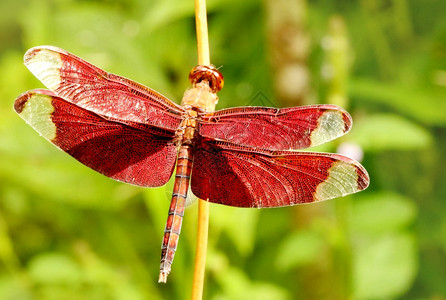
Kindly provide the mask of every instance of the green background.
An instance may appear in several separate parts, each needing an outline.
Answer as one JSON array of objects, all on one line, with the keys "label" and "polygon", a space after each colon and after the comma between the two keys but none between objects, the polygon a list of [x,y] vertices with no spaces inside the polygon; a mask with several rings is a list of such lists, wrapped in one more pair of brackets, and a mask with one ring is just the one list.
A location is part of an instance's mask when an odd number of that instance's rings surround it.
[{"label": "green background", "polygon": [[[365,192],[319,204],[272,209],[243,209],[211,205],[210,232],[204,298],[213,299],[446,299],[446,17],[446,2],[442,0],[416,0],[308,1],[208,0],[211,59],[226,77],[218,108],[248,105],[288,106],[316,103],[332,103],[342,105],[353,115],[353,131],[319,150],[334,152],[339,145],[354,145],[364,152],[363,164],[371,175],[371,185]],[[44,140],[16,115],[12,108],[14,99],[24,91],[42,86],[23,65],[23,55],[29,47],[48,44],[63,48],[110,72],[134,79],[179,102],[188,85],[187,74],[196,63],[196,43],[192,0],[142,1],[6,0],[0,4],[0,299],[186,299],[190,297],[195,243],[197,206],[192,204],[186,211],[182,234],[172,272],[166,285],[157,283],[161,239],[173,184],[158,189],[144,189],[115,182],[90,170]],[[293,98],[287,91],[295,85],[302,87]]]}]

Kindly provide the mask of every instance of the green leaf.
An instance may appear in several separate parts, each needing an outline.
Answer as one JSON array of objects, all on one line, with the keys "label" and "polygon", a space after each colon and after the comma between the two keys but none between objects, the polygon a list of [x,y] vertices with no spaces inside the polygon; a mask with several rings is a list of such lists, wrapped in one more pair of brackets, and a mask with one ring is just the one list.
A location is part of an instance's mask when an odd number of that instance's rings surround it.
[{"label": "green leaf", "polygon": [[324,244],[324,242],[320,236],[314,233],[307,231],[300,232],[297,232],[285,238],[279,247],[277,258],[275,262],[276,266],[280,270],[286,271],[299,266],[307,264],[315,260],[319,256]]},{"label": "green leaf", "polygon": [[36,299],[32,296],[31,292],[24,283],[20,281],[18,276],[2,275],[4,276],[0,276],[0,299],[14,299],[29,300]]},{"label": "green leaf", "polygon": [[212,229],[219,231],[220,230],[227,234],[239,252],[243,255],[251,253],[255,243],[256,229],[256,225],[258,221],[259,211],[254,209],[237,208],[219,205],[213,205],[211,209],[211,217]]},{"label": "green leaf", "polygon": [[285,299],[290,299],[287,291],[279,287],[279,286],[263,282],[254,282],[249,280],[249,279],[243,271],[232,267],[225,270],[225,271],[219,274],[217,279],[222,289],[222,293],[219,293],[215,299],[255,299],[262,300]]},{"label": "green leaf", "polygon": [[401,230],[415,220],[417,212],[417,208],[412,200],[401,195],[390,192],[381,192],[379,193],[366,193],[357,195],[355,199],[352,203],[351,220],[351,227],[354,232],[361,233],[377,234],[385,232]]},{"label": "green leaf", "polygon": [[433,125],[446,125],[446,98],[444,89],[424,88],[416,86],[386,84],[372,79],[362,79],[353,79],[350,85],[350,95],[363,101],[367,101],[386,105],[425,123]]},{"label": "green leaf", "polygon": [[400,116],[393,114],[377,114],[368,117],[360,122],[354,124],[351,134],[348,135],[348,138],[353,140],[361,146],[366,151],[402,150],[409,150],[423,148],[429,146],[432,142],[432,137],[428,131],[422,127]]},{"label": "green leaf", "polygon": [[358,245],[354,248],[353,263],[353,281],[354,299],[384,299],[395,298],[402,295],[409,289],[416,274],[417,268],[416,249],[413,235],[407,234],[394,234],[372,239],[365,243]]},{"label": "green leaf", "polygon": [[82,272],[78,264],[69,257],[65,255],[57,253],[46,253],[34,257],[31,261],[28,268],[30,277],[36,282],[47,284],[50,283],[66,283],[73,284],[77,283],[80,284],[82,279]]}]

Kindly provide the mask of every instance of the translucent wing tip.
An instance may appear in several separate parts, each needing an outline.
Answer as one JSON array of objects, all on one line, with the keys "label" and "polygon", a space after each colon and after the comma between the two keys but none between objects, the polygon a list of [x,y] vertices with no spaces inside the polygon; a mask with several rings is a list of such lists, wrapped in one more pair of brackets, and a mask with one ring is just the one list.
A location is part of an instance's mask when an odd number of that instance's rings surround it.
[{"label": "translucent wing tip", "polygon": [[358,184],[358,191],[360,191],[364,190],[368,187],[370,183],[370,179],[369,175],[367,171],[361,164],[357,163],[356,166],[356,171],[358,175],[357,186]]},{"label": "translucent wing tip", "polygon": [[61,83],[60,71],[63,66],[63,61],[61,56],[65,51],[56,47],[50,46],[39,46],[30,49],[25,53],[24,58],[24,63],[29,70],[47,87],[51,90],[55,91],[59,87]]},{"label": "translucent wing tip", "polygon": [[30,60],[37,54],[42,51],[43,51],[47,50],[48,52],[65,53],[66,53],[66,51],[60,48],[54,46],[48,45],[43,45],[39,46],[33,47],[27,50],[24,56],[24,60],[25,64]]},{"label": "translucent wing tip", "polygon": [[43,90],[33,90],[21,94],[16,100],[14,104],[14,109],[25,121],[45,138],[51,141],[56,137],[56,126],[52,120],[52,115],[54,111],[54,107],[52,103],[52,97],[51,92]]},{"label": "translucent wing tip", "polygon": [[348,112],[342,108],[337,106],[331,105],[325,105],[321,107],[324,109],[324,110],[318,119],[318,124],[311,134],[310,138],[311,140],[311,146],[319,145],[337,138],[347,133],[351,129],[352,125],[352,118]]},{"label": "translucent wing tip", "polygon": [[31,95],[29,91],[27,92],[26,92],[17,97],[17,98],[14,103],[14,109],[16,112],[16,113],[20,115],[23,111],[28,100]]},{"label": "translucent wing tip", "polygon": [[366,170],[362,165],[355,161],[341,156],[337,156],[340,160],[336,161],[328,170],[328,176],[324,181],[318,185],[314,195],[315,201],[321,201],[340,197],[355,193],[364,190],[369,186],[370,180],[369,176]]}]

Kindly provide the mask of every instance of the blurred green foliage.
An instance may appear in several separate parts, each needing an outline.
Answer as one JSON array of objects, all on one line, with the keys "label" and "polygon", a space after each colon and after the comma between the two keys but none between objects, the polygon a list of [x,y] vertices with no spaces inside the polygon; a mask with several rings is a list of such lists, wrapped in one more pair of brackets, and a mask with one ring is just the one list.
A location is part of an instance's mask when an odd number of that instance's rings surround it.
[{"label": "blurred green foliage", "polygon": [[[446,299],[446,184],[446,34],[446,1],[386,0],[337,1],[319,0],[306,2],[304,28],[311,41],[308,62],[313,102],[324,103],[341,95],[355,122],[352,132],[340,140],[358,145],[364,152],[363,163],[371,175],[371,186],[365,192],[329,202],[288,208],[257,210],[212,205],[206,281],[204,294],[206,299]],[[12,111],[13,100],[22,92],[42,86],[22,64],[22,56],[29,47],[46,44],[55,45],[74,53],[104,69],[144,83],[178,102],[188,85],[187,74],[196,61],[196,43],[192,0],[142,1],[9,0],[0,2],[0,220],[0,299],[188,299],[190,294],[195,243],[196,205],[187,209],[181,239],[172,272],[166,285],[157,284],[160,246],[172,185],[156,189],[143,189],[112,181],[83,166],[42,139]],[[225,87],[220,94],[219,108],[252,104],[264,100],[280,105],[272,84],[274,73],[270,53],[273,46],[268,38],[267,7],[263,1],[208,0],[209,28],[212,61],[225,75]],[[336,51],[325,42],[341,38],[349,45]],[[344,30],[334,31],[330,22],[334,18],[345,25]],[[334,142],[322,149],[335,152]],[[331,76],[324,76],[324,70],[331,70]]]}]

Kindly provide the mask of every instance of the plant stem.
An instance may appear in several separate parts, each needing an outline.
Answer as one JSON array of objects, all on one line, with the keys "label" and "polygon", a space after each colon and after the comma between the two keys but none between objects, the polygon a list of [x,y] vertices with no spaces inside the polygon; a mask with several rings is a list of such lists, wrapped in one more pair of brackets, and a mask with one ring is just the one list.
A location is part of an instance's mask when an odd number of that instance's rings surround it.
[{"label": "plant stem", "polygon": [[207,22],[206,7],[206,0],[195,0],[196,29],[197,38],[198,62],[199,65],[209,65],[210,63],[209,45],[208,34]]},{"label": "plant stem", "polygon": [[208,236],[209,212],[209,202],[199,199],[198,208],[198,227],[195,260],[193,280],[192,289],[192,300],[201,300],[203,293],[205,271]]},{"label": "plant stem", "polygon": [[[192,289],[192,300],[201,300],[203,295],[204,280],[206,260],[206,256],[208,237],[209,213],[209,201],[199,199],[198,208],[198,219],[197,238],[195,259],[193,280]],[[207,24],[206,5],[206,0],[195,0],[196,29],[198,54],[198,65],[209,65],[210,63],[209,45]]]}]

